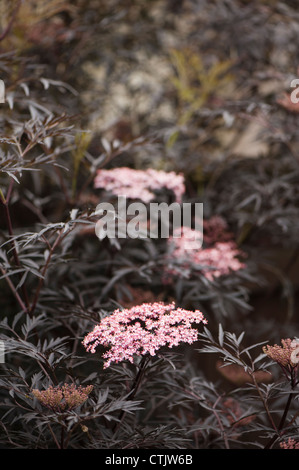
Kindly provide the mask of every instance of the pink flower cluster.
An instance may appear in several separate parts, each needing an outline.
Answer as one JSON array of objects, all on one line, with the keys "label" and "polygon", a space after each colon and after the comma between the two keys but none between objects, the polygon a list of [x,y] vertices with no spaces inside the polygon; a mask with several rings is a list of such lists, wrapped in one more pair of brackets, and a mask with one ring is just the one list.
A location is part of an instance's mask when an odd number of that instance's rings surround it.
[{"label": "pink flower cluster", "polygon": [[207,323],[202,313],[197,310],[193,312],[179,308],[176,309],[174,303],[167,305],[161,302],[156,302],[152,303],[147,303],[127,309],[122,310],[118,309],[111,315],[102,319],[100,323],[84,338],[83,344],[88,352],[94,353],[99,344],[111,348],[102,355],[105,360],[104,368],[110,367],[111,362],[119,362],[127,360],[132,363],[135,355],[141,356],[149,353],[153,357],[158,349],[164,346],[171,348],[182,342],[185,342],[190,344],[196,341],[198,337],[198,333],[196,329],[191,327],[193,323]]},{"label": "pink flower cluster", "polygon": [[233,234],[228,231],[226,222],[220,217],[216,216],[208,220],[203,222],[203,240],[206,246],[202,248],[202,234],[190,228],[184,228],[181,237],[170,237],[168,241],[169,247],[169,252],[166,259],[169,263],[165,271],[165,283],[169,282],[169,278],[178,275],[183,271],[188,278],[193,270],[203,272],[206,278],[212,281],[215,278],[228,274],[232,271],[237,271],[245,267],[244,263],[238,260],[237,256],[244,256],[232,239]]},{"label": "pink flower cluster", "polygon": [[293,438],[287,438],[289,439],[280,443],[280,448],[285,449],[299,449],[299,441],[297,441]]},{"label": "pink flower cluster", "polygon": [[85,387],[80,386],[78,387],[74,384],[65,384],[62,386],[55,387],[49,386],[46,390],[40,391],[36,389],[32,390],[33,395],[39,400],[42,405],[54,411],[61,412],[65,410],[71,410],[75,408],[86,401],[90,392],[92,391],[93,387],[92,385]]},{"label": "pink flower cluster", "polygon": [[139,199],[146,203],[150,202],[155,196],[153,191],[166,188],[174,193],[177,202],[181,202],[185,189],[184,179],[183,175],[173,172],[158,171],[150,168],[146,170],[137,170],[126,167],[119,167],[112,169],[102,169],[98,171],[94,181],[95,188],[103,188],[107,191],[109,191],[118,196],[124,196],[131,199]]}]

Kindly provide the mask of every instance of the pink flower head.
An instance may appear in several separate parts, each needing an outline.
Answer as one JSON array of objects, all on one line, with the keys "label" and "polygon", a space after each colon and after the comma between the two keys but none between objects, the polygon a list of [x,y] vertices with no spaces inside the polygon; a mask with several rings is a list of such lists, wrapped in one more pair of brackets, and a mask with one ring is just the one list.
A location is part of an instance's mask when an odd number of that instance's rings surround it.
[{"label": "pink flower head", "polygon": [[166,188],[174,193],[177,202],[181,202],[185,190],[184,179],[183,175],[172,172],[158,171],[150,168],[146,170],[137,170],[126,167],[119,167],[121,168],[107,169],[109,170],[102,169],[98,171],[94,181],[95,188],[103,188],[107,191],[109,191],[118,196],[123,196],[132,199],[139,199],[146,203],[150,202],[155,196],[153,191]]},{"label": "pink flower head", "polygon": [[280,448],[283,449],[299,449],[299,441],[294,439],[295,438],[288,438],[288,439],[280,443]]},{"label": "pink flower head", "polygon": [[212,280],[220,276],[227,275],[232,271],[237,271],[245,267],[244,263],[238,260],[238,256],[242,256],[243,254],[232,239],[232,234],[228,231],[227,226],[224,220],[217,216],[209,220],[203,222],[203,240],[208,246],[204,248],[201,243],[202,235],[201,233],[189,228],[184,228],[181,237],[170,237],[168,241],[169,251],[167,258],[170,264],[166,267],[165,274],[165,283],[168,277],[179,275],[183,270],[188,277],[192,271],[201,271],[207,279]]},{"label": "pink flower head", "polygon": [[227,275],[232,271],[237,271],[245,267],[244,263],[240,262],[237,257],[240,255],[240,252],[233,241],[229,242],[216,243],[213,247],[207,248],[202,250],[197,253],[194,260],[197,265],[203,265],[203,270],[207,279],[212,280],[217,277]]},{"label": "pink flower head", "polygon": [[157,350],[164,346],[171,348],[182,342],[185,342],[190,344],[196,341],[198,337],[198,333],[196,329],[191,327],[193,323],[207,323],[201,312],[197,310],[193,312],[178,308],[176,309],[174,303],[166,305],[161,302],[155,302],[153,303],[147,303],[127,309],[122,310],[118,309],[111,315],[106,317],[84,338],[83,343],[87,351],[94,353],[99,344],[110,348],[103,356],[106,360],[104,368],[110,367],[111,362],[120,362],[128,359],[132,364],[134,355],[144,355],[148,353],[153,356],[155,355]]}]

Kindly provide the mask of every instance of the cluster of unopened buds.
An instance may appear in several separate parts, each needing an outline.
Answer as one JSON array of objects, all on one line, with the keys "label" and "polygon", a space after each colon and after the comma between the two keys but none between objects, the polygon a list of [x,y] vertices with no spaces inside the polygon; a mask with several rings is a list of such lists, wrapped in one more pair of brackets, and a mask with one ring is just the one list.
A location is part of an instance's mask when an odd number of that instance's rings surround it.
[{"label": "cluster of unopened buds", "polygon": [[282,347],[276,344],[273,346],[268,345],[263,347],[263,351],[267,356],[280,365],[288,372],[291,373],[298,370],[299,360],[299,339],[292,339],[288,338],[286,339],[281,340]]},{"label": "cluster of unopened buds", "polygon": [[66,410],[70,411],[77,407],[86,401],[94,386],[91,385],[84,387],[73,384],[63,384],[65,385],[54,387],[50,386],[45,390],[42,391],[35,389],[31,392],[38,400],[42,405],[54,411],[58,412],[62,412]]}]

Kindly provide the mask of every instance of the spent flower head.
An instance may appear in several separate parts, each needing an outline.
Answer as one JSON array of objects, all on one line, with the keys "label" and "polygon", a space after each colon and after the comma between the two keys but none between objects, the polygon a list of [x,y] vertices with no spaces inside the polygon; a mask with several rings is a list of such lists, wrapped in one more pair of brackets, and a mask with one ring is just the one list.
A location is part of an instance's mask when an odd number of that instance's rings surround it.
[{"label": "spent flower head", "polygon": [[67,410],[72,410],[86,401],[91,390],[92,392],[93,386],[91,385],[84,387],[73,384],[64,384],[64,385],[55,387],[51,386],[46,389],[47,390],[40,391],[36,389],[32,390],[33,395],[39,400],[42,405],[54,411],[61,412]]},{"label": "spent flower head", "polygon": [[87,351],[94,353],[99,344],[111,348],[102,355],[105,360],[104,368],[110,367],[111,362],[120,362],[128,359],[133,364],[134,355],[141,356],[147,354],[154,356],[159,349],[164,346],[171,348],[178,345],[182,342],[191,343],[195,342],[198,338],[198,331],[191,326],[195,323],[207,323],[202,313],[198,310],[194,311],[190,311],[180,308],[175,308],[174,302],[167,305],[161,302],[156,302],[152,303],[146,303],[127,309],[122,310],[118,309],[113,312],[113,314],[102,319],[100,323],[84,338],[83,343]]}]

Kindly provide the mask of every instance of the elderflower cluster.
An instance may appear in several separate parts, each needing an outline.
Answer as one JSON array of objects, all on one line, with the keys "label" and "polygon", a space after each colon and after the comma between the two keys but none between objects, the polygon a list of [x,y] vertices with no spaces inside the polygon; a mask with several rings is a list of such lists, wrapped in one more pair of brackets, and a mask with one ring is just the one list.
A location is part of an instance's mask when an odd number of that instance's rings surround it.
[{"label": "elderflower cluster", "polygon": [[299,342],[296,340],[292,340],[289,338],[283,339],[281,341],[282,346],[277,345],[271,346],[268,345],[263,347],[263,352],[270,358],[285,368],[290,369],[297,367],[299,362]]},{"label": "elderflower cluster", "polygon": [[232,271],[237,271],[245,267],[245,264],[237,258],[244,255],[238,248],[235,242],[232,240],[233,234],[228,231],[226,222],[220,216],[216,216],[208,220],[203,222],[203,235],[204,247],[200,241],[202,238],[201,234],[192,229],[184,227],[182,233],[182,237],[170,237],[168,241],[169,247],[169,251],[167,257],[168,265],[165,271],[164,281],[167,283],[169,279],[184,272],[188,278],[192,271],[201,271],[207,279],[211,281],[220,276],[227,275]]},{"label": "elderflower cluster", "polygon": [[64,384],[64,385],[56,387],[49,386],[46,390],[40,391],[36,389],[32,390],[33,395],[39,400],[42,405],[54,411],[61,412],[65,410],[72,410],[86,401],[90,392],[92,391],[93,387],[92,385],[84,387],[80,386],[78,387],[74,384]]},{"label": "elderflower cluster", "polygon": [[280,448],[285,449],[299,449],[299,441],[297,441],[293,438],[287,438],[289,439],[280,443]]},{"label": "elderflower cluster", "polygon": [[105,360],[104,368],[110,367],[111,362],[118,362],[128,360],[132,363],[135,355],[144,355],[148,353],[153,356],[155,355],[157,350],[164,346],[171,348],[182,342],[191,343],[195,342],[198,338],[198,333],[196,329],[191,327],[193,323],[207,323],[201,312],[197,310],[193,312],[179,308],[175,308],[174,303],[166,305],[161,302],[156,302],[152,303],[147,303],[127,309],[122,310],[118,309],[111,315],[106,317],[84,338],[83,343],[87,351],[94,353],[99,344],[111,348],[102,355]]},{"label": "elderflower cluster", "polygon": [[174,194],[177,202],[181,202],[185,189],[184,179],[183,175],[173,172],[158,171],[151,168],[144,170],[137,170],[126,167],[119,167],[111,169],[102,169],[98,171],[94,181],[95,188],[103,188],[107,191],[109,191],[118,196],[123,196],[132,199],[139,199],[146,203],[150,202],[155,196],[153,192],[165,188],[172,191]]}]

